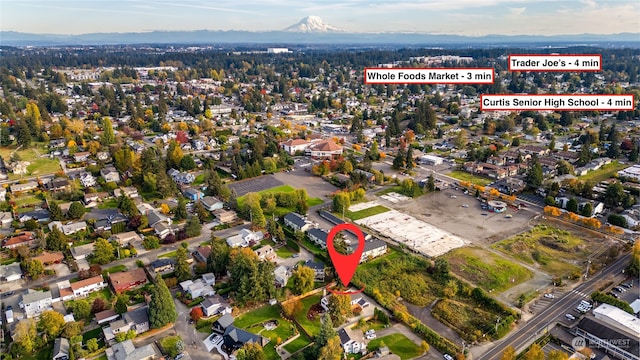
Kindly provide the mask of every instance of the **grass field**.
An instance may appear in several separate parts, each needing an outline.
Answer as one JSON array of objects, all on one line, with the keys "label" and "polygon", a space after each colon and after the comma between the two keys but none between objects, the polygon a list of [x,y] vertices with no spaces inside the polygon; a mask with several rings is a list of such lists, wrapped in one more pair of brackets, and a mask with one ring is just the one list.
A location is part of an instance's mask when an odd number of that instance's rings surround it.
[{"label": "grass field", "polygon": [[108,199],[99,204],[98,205],[98,209],[103,209],[116,208],[118,207],[118,203],[117,199],[113,198],[109,198],[111,199]]},{"label": "grass field", "polygon": [[[27,167],[27,174],[23,175],[16,175],[12,173],[8,174],[10,180],[20,179],[21,177],[36,176],[56,173],[61,170],[60,164],[58,158],[40,157],[40,155],[47,154],[46,144],[41,143],[37,143],[29,148],[15,151],[21,160],[31,162]],[[13,148],[2,147],[0,150],[0,156],[8,162],[15,149]]]},{"label": "grass field", "polygon": [[567,275],[580,271],[580,267],[574,264],[577,261],[588,258],[592,251],[585,241],[568,231],[545,225],[538,225],[529,231],[520,234],[492,245],[492,247],[526,263],[538,266],[544,271],[550,274],[558,276]]},{"label": "grass field", "polygon": [[306,346],[311,343],[311,341],[304,333],[300,333],[300,336],[291,342],[284,346],[285,350],[292,354],[298,351]]},{"label": "grass field", "polygon": [[483,177],[479,176],[463,171],[457,170],[453,170],[455,171],[445,174],[456,179],[469,182],[476,185],[485,186],[492,182],[493,180]]},{"label": "grass field", "polygon": [[597,170],[588,172],[586,175],[580,176],[579,175],[578,179],[584,181],[592,181],[596,183],[606,180],[612,177],[618,171],[629,166],[625,164],[621,164],[617,161],[614,161],[609,164],[605,165]]},{"label": "grass field", "polygon": [[501,292],[509,288],[532,278],[533,274],[531,271],[520,265],[489,251],[480,248],[470,247],[465,247],[453,250],[444,256],[449,262],[452,271],[456,274],[482,288],[486,291],[494,291]]},{"label": "grass field", "polygon": [[163,337],[163,338],[159,340],[160,345],[164,351],[165,352],[171,357],[175,357],[178,353],[176,348],[177,342],[181,340],[181,336],[170,336],[166,337]]},{"label": "grass field", "polygon": [[118,272],[122,272],[127,271],[127,267],[124,265],[118,265],[116,266],[104,269],[103,270],[103,276],[108,276],[107,274],[115,273]]},{"label": "grass field", "polygon": [[177,251],[175,250],[173,251],[172,251],[158,255],[158,258],[175,258],[177,255]]},{"label": "grass field", "polygon": [[390,211],[390,209],[380,205],[372,207],[358,211],[353,212],[349,211],[344,214],[349,218],[354,221],[362,219],[371,216]]},{"label": "grass field", "polygon": [[[235,320],[234,325],[247,330],[252,333],[258,334],[272,340],[264,347],[266,358],[275,360],[280,358],[275,349],[279,337],[283,342],[295,334],[295,325],[283,319],[280,314],[280,307],[276,304],[259,308],[241,315]],[[264,323],[270,320],[277,320],[278,326],[272,330],[268,330],[264,328]],[[294,346],[301,346],[299,343]],[[307,346],[302,344],[302,347]]]},{"label": "grass field", "polygon": [[278,256],[281,258],[285,259],[290,257],[293,256],[294,252],[294,251],[289,248],[285,246],[283,246],[275,250]]},{"label": "grass field", "polygon": [[20,359],[27,360],[49,360],[52,358],[53,346],[53,341],[51,341],[48,343],[37,351],[36,353],[27,355],[23,355]]},{"label": "grass field", "polygon": [[374,351],[381,347],[382,342],[387,346],[392,353],[398,355],[403,360],[415,358],[423,353],[421,348],[410,340],[405,335],[398,333],[389,335],[371,340],[367,346],[368,351]]},{"label": "grass field", "polygon": [[306,317],[307,313],[312,306],[319,303],[323,294],[319,293],[314,295],[307,297],[301,300],[303,307],[302,311],[295,316],[295,318],[298,322],[307,332],[313,336],[317,336],[320,331],[320,319],[318,318],[311,320]]},{"label": "grass field", "polygon": [[197,175],[193,183],[193,185],[199,185],[204,183],[205,181],[205,173]]},{"label": "grass field", "polygon": [[[295,191],[296,189],[289,185],[281,185],[276,187],[257,192],[260,194],[275,193],[290,193]],[[296,210],[294,208],[282,207],[276,207],[275,211],[272,213],[265,212],[265,215],[273,215],[279,217],[283,216]],[[305,201],[308,207],[312,207],[323,203],[323,200],[319,198],[309,198]],[[244,196],[242,196],[237,198],[238,207],[242,208],[244,205]]]}]

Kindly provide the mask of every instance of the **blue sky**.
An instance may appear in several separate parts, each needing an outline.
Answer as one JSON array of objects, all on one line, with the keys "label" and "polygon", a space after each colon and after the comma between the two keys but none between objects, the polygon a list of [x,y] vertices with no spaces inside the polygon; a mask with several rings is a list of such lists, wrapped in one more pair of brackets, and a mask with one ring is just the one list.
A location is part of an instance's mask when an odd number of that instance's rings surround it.
[{"label": "blue sky", "polygon": [[0,0],[0,29],[36,33],[74,34],[98,32],[136,32],[158,30],[241,30],[258,31],[281,30],[310,15],[320,16],[325,22],[350,32],[424,32],[428,33],[474,35],[497,34],[511,35],[520,34],[552,35],[561,34],[640,32],[640,1],[636,0],[400,0],[396,1],[376,0],[311,0],[244,0],[211,0],[113,0],[109,1],[95,0]]}]

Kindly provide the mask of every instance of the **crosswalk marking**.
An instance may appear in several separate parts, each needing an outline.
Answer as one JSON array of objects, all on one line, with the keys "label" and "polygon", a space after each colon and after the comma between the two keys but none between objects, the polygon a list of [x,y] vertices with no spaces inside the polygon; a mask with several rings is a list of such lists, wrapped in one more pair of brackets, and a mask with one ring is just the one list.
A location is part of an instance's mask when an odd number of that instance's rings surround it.
[{"label": "crosswalk marking", "polygon": [[574,293],[579,295],[583,297],[590,297],[590,295],[586,294],[576,290],[572,290],[572,293]]}]

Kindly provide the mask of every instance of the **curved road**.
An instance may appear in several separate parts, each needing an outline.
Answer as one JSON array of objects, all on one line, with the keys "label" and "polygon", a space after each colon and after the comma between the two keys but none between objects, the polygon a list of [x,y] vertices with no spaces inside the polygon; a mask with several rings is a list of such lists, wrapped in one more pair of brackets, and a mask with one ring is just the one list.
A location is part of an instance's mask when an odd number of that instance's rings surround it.
[{"label": "curved road", "polygon": [[488,360],[499,359],[507,346],[511,346],[518,352],[524,350],[527,346],[551,327],[560,319],[564,320],[564,315],[571,312],[581,300],[585,300],[585,298],[576,292],[580,292],[586,294],[590,294],[595,290],[594,285],[599,281],[607,276],[620,274],[623,269],[629,264],[629,256],[625,255],[612,264],[607,267],[601,272],[573,289],[560,298],[545,310],[533,318],[503,339],[494,343],[493,347],[488,351],[477,358],[479,360]]}]

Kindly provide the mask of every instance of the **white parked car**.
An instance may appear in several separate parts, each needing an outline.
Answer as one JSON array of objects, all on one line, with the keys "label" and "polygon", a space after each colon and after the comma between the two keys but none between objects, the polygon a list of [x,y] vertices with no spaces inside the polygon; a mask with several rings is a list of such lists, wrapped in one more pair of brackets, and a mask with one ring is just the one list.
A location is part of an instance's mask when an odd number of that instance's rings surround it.
[{"label": "white parked car", "polygon": [[544,294],[545,299],[546,298],[553,299],[556,297],[554,295],[550,293],[548,293]]}]

